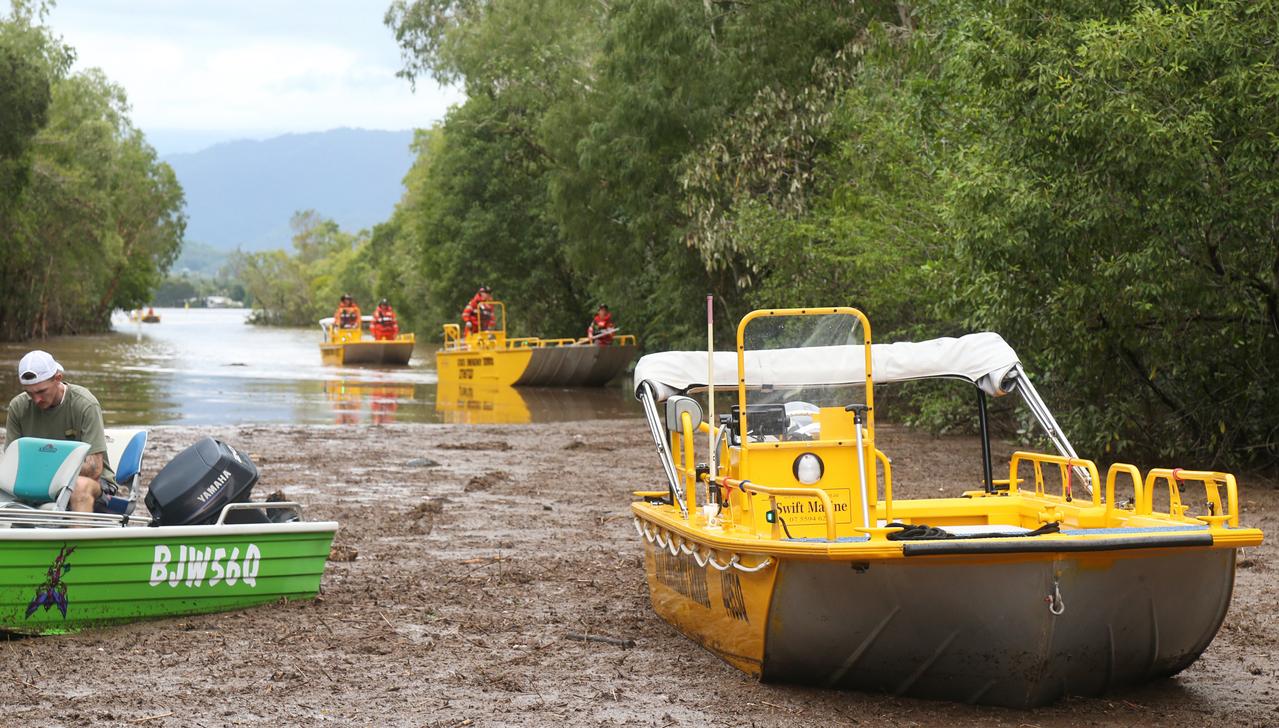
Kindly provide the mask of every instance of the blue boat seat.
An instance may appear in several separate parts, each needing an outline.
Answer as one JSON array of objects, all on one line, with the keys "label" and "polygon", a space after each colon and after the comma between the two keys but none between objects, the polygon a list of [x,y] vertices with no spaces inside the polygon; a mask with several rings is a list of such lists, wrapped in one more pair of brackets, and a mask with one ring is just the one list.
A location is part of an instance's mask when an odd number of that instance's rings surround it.
[{"label": "blue boat seat", "polygon": [[0,460],[0,495],[9,500],[37,507],[51,507],[64,511],[72,489],[90,447],[88,443],[38,438],[20,438],[7,446]]},{"label": "blue boat seat", "polygon": [[102,506],[107,512],[121,514],[131,514],[136,506],[142,460],[148,438],[148,432],[143,429],[117,428],[106,428],[104,432],[107,444],[107,459],[114,469],[117,484],[123,488],[127,488],[127,496],[113,495],[104,498],[105,502]]}]

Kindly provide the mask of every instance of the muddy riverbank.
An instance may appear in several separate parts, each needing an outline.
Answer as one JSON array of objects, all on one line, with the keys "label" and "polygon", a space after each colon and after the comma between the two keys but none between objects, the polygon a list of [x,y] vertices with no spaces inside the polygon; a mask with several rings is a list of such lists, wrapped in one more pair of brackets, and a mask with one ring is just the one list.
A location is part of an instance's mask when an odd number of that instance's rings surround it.
[{"label": "muddy riverbank", "polygon": [[[308,519],[336,519],[342,524],[319,599],[233,613],[124,625],[70,636],[0,641],[0,711],[6,725],[224,726],[229,725],[528,726],[1124,725],[1215,724],[1279,725],[1279,555],[1279,484],[1245,478],[1241,484],[1243,520],[1266,531],[1268,542],[1241,555],[1233,604],[1219,635],[1200,660],[1176,678],[1096,699],[1068,699],[1047,708],[1025,712],[755,683],[680,635],[651,613],[639,547],[629,514],[629,492],[662,482],[642,420],[522,426],[401,425],[340,427],[250,425],[224,428],[155,428],[146,460],[153,470],[199,437],[209,433],[250,452],[262,471],[258,495],[279,491],[305,504]],[[975,438],[937,438],[883,426],[878,444],[894,458],[894,488],[899,497],[957,494],[980,480]],[[583,635],[633,641],[633,646],[575,639]]]}]

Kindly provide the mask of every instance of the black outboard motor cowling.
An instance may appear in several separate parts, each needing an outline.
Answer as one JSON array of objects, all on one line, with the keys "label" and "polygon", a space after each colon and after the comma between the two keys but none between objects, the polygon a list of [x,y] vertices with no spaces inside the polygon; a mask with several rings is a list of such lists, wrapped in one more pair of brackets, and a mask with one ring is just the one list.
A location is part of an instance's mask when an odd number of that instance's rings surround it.
[{"label": "black outboard motor cowling", "polygon": [[259,475],[257,467],[247,456],[228,444],[208,436],[179,453],[153,477],[144,502],[152,517],[152,526],[207,525],[216,522],[223,508],[230,503],[247,501]]}]

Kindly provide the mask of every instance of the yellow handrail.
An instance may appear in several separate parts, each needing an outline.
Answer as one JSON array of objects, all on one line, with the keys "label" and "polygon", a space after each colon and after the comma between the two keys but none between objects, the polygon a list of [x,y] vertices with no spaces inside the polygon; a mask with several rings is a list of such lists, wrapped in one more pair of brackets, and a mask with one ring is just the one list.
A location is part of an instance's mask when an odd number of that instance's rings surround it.
[{"label": "yellow handrail", "polygon": [[792,497],[815,496],[822,502],[826,524],[827,541],[836,541],[836,528],[833,504],[825,489],[815,488],[774,487],[760,485],[748,480],[740,480],[728,478],[724,478],[720,481],[726,486],[731,488],[735,487],[746,493],[756,493],[770,496],[770,510],[774,512],[773,531],[773,538],[780,538],[780,519],[777,515],[776,504],[776,497]]},{"label": "yellow handrail", "polygon": [[[1016,484],[1019,480],[1017,475],[1019,466],[1022,461],[1030,462],[1034,464],[1035,487],[1035,495],[1045,495],[1042,468],[1043,464],[1057,465],[1059,468],[1063,491],[1062,497],[1068,501],[1073,500],[1072,483],[1073,467],[1084,467],[1088,472],[1093,483],[1100,482],[1098,471],[1094,461],[1085,459],[1022,451],[1016,451],[1010,460],[1009,491],[1010,495],[1018,493],[1019,489]],[[1100,505],[1100,494],[1094,487],[1091,494],[1093,505]]]},{"label": "yellow handrail", "polygon": [[443,324],[443,346],[446,351],[460,348],[462,346],[460,328],[457,324]]},{"label": "yellow handrail", "polygon": [[[884,452],[875,448],[875,455],[883,467],[884,479],[884,518],[886,522],[892,522],[892,485],[891,462]],[[873,524],[866,524],[867,528]]]},{"label": "yellow handrail", "polygon": [[[1160,480],[1167,481],[1169,490],[1169,517],[1185,517],[1187,508],[1181,501],[1177,482],[1190,480],[1203,482],[1210,515],[1196,517],[1215,526],[1227,521],[1230,526],[1238,527],[1238,499],[1236,479],[1233,474],[1209,471],[1192,471],[1179,469],[1156,468],[1149,471],[1146,477],[1143,496],[1137,507],[1137,513],[1143,515],[1151,515],[1153,507],[1153,491],[1156,483]],[[1225,485],[1227,492],[1226,506],[1223,510],[1218,480]]]},{"label": "yellow handrail", "polygon": [[737,329],[736,342],[740,439],[743,445],[740,452],[739,472],[749,471],[749,457],[752,446],[747,440],[748,425],[747,384],[745,358],[745,329],[754,319],[780,316],[847,315],[855,317],[860,324],[864,350],[865,396],[865,446],[873,451],[875,432],[875,415],[872,370],[872,344],[870,323],[864,313],[857,309],[849,307],[815,307],[811,308],[789,308],[753,310],[740,320]]},{"label": "yellow handrail", "polygon": [[1115,485],[1117,476],[1121,474],[1127,474],[1132,480],[1134,491],[1134,513],[1143,501],[1144,488],[1140,472],[1134,465],[1123,463],[1113,463],[1108,470],[1105,486],[1105,501],[1106,509],[1105,514],[1108,525],[1115,509]]},{"label": "yellow handrail", "polygon": [[685,463],[685,470],[686,506],[690,519],[696,512],[696,474],[694,440],[694,430],[691,414],[686,410],[681,413],[681,428],[684,440],[683,445],[683,452]]}]

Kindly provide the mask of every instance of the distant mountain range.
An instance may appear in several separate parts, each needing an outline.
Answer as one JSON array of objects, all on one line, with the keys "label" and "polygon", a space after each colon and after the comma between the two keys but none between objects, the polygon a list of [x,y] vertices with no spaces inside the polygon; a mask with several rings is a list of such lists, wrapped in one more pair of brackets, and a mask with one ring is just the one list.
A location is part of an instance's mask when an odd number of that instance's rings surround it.
[{"label": "distant mountain range", "polygon": [[161,158],[172,167],[186,195],[188,221],[186,240],[226,251],[238,248],[247,251],[291,249],[290,219],[296,211],[313,210],[351,232],[388,220],[402,193],[402,180],[414,160],[410,147],[413,131],[375,131],[345,128],[324,132],[286,135],[260,141],[238,141],[221,143],[198,152],[167,155]]}]

